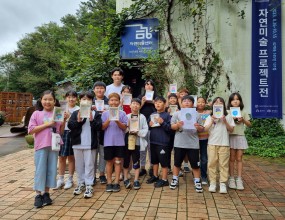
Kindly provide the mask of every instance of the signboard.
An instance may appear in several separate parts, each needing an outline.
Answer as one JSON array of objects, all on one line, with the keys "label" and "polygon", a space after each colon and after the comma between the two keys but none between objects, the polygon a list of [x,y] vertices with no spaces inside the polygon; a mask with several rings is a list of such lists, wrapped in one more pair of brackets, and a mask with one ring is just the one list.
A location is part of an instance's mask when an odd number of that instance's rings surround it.
[{"label": "signboard", "polygon": [[254,118],[282,118],[282,64],[281,29],[281,0],[253,0],[252,3],[252,76],[251,82],[252,116]]},{"label": "signboard", "polygon": [[126,21],[121,38],[122,46],[120,50],[120,54],[122,59],[134,59],[147,58],[151,54],[155,53],[159,47],[159,33],[158,29],[159,21],[155,17],[150,19],[146,19],[130,20]]}]

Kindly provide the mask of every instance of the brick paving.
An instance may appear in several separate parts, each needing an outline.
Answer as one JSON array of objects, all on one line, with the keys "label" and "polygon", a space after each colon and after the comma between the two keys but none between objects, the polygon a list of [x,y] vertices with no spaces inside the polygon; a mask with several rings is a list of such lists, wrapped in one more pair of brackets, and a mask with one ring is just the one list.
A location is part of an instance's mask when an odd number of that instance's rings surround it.
[{"label": "brick paving", "polygon": [[[178,189],[172,190],[167,187],[155,189],[153,185],[149,185],[145,183],[148,176],[139,179],[143,186],[140,190],[124,189],[122,182],[121,184],[121,191],[117,193],[109,193],[105,192],[105,185],[96,184],[94,188],[95,192],[93,197],[89,199],[84,199],[83,196],[73,196],[73,189],[67,190],[51,190],[51,198],[55,201],[53,205],[37,209],[33,207],[35,193],[32,189],[34,168],[33,161],[33,149],[26,149],[4,156],[0,157],[0,219],[119,219],[182,219],[209,219],[213,220],[220,219],[285,219],[285,160],[281,161],[246,156],[244,160],[244,176],[245,190],[241,191],[232,190],[228,190],[228,194],[209,193],[206,186],[204,189],[204,193],[195,193],[191,172],[186,174],[180,178],[180,185]],[[8,143],[16,138],[0,138],[0,146]],[[168,177],[170,182],[171,176]]]}]

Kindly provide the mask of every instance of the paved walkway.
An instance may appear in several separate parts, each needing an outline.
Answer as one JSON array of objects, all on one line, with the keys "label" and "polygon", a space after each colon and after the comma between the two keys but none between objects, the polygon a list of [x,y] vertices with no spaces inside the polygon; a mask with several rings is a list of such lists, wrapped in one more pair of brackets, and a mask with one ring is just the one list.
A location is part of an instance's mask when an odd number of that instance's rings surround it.
[{"label": "paved walkway", "polygon": [[[167,187],[155,189],[153,185],[149,185],[145,183],[147,177],[141,178],[142,188],[136,192],[134,189],[126,190],[121,182],[121,191],[117,193],[109,193],[105,192],[105,186],[98,183],[94,188],[95,192],[93,198],[89,199],[85,199],[80,196],[73,196],[73,189],[66,190],[51,191],[51,197],[54,201],[53,205],[38,209],[33,208],[34,196],[35,194],[32,189],[34,168],[33,161],[33,149],[26,149],[12,154],[0,157],[0,219],[128,219],[132,220],[137,219],[211,219],[211,220],[222,219],[285,219],[285,163],[270,160],[253,157],[245,157],[244,176],[245,190],[241,191],[229,190],[228,194],[209,193],[206,187],[203,193],[195,193],[192,181],[192,175],[188,174],[180,178],[180,187],[176,190],[172,190]],[[6,138],[5,142],[2,137],[0,140],[0,146],[8,142]]]}]

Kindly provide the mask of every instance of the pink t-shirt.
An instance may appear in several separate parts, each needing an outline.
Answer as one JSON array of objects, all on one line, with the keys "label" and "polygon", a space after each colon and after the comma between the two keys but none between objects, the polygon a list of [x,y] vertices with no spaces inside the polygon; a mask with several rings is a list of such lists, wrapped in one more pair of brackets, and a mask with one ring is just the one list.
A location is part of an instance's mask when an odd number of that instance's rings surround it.
[{"label": "pink t-shirt", "polygon": [[[50,147],[51,146],[52,132],[52,128],[50,127],[39,132],[34,134],[34,146],[35,150],[38,150],[46,147]],[[28,129],[29,134],[35,127],[51,121],[52,121],[53,111],[48,112],[43,110],[44,111],[35,111],[32,115],[29,122]],[[60,133],[60,128],[61,122],[56,122],[56,132],[59,133]]]}]

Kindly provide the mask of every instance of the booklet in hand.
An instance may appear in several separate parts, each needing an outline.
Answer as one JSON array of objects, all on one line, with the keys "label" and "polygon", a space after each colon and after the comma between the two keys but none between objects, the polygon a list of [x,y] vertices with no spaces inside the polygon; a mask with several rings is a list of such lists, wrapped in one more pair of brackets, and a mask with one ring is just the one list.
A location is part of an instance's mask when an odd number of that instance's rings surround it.
[{"label": "booklet in hand", "polygon": [[109,120],[112,121],[118,121],[119,119],[119,108],[117,107],[109,107]]}]

